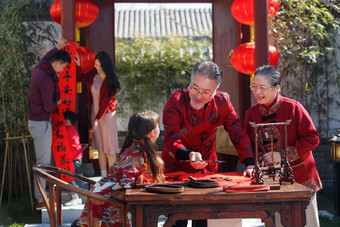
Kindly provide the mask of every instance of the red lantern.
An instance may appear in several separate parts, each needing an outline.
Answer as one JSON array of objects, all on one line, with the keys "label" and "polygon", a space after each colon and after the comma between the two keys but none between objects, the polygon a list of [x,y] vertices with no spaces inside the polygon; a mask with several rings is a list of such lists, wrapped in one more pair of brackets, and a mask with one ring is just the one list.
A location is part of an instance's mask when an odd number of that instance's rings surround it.
[{"label": "red lantern", "polygon": [[[254,23],[254,0],[234,0],[231,7],[231,11],[234,18],[240,23],[248,25],[253,25]],[[268,0],[268,13],[271,18],[274,17],[279,9],[279,4],[278,0]]]},{"label": "red lantern", "polygon": [[269,65],[276,66],[278,62],[279,58],[279,55],[276,48],[274,46],[270,45],[268,46],[269,58]]},{"label": "red lantern", "polygon": [[[98,16],[99,10],[97,6],[93,1],[94,0],[75,0],[75,13],[76,27],[79,28],[88,26],[94,22]],[[55,0],[51,6],[50,10],[50,14],[54,21],[58,23],[59,24],[61,24],[61,0]]]},{"label": "red lantern", "polygon": [[232,2],[231,10],[233,17],[240,23],[248,25],[253,25],[254,21],[254,0],[234,0],[233,4]]},{"label": "red lantern", "polygon": [[82,73],[86,73],[95,67],[94,66],[94,65],[96,53],[90,49],[85,47],[77,47],[77,53],[78,53],[81,66]]},{"label": "red lantern", "polygon": [[[244,74],[248,74],[250,75],[254,74],[255,70],[255,43],[253,42],[249,42],[240,45],[234,50],[231,56],[231,61],[234,68],[238,71]],[[269,64],[275,66],[277,65],[279,56],[277,51],[275,47],[271,45],[269,45]]]}]

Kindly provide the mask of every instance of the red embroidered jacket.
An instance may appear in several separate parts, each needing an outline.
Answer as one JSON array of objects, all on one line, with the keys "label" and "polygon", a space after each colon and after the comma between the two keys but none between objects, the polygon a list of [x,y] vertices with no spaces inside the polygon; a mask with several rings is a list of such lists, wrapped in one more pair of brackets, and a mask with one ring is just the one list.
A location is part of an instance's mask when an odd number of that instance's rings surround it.
[{"label": "red embroidered jacket", "polygon": [[[190,104],[190,100],[187,87],[186,90],[181,89],[170,95],[163,111],[164,139],[164,145],[162,153],[162,158],[164,161],[166,172],[183,171],[190,173],[199,171],[191,167],[190,163],[183,163],[176,159],[176,153],[181,147],[193,151],[201,153],[203,160],[217,160],[215,145],[215,140],[217,127],[223,125],[235,147],[239,155],[241,161],[249,157],[253,157],[253,152],[250,139],[242,128],[242,125],[230,101],[229,96],[226,92],[217,91],[213,99],[203,108],[199,110],[193,109]],[[218,168],[217,163],[209,163],[204,172],[209,172],[216,173]]]},{"label": "red embroidered jacket", "polygon": [[[295,181],[313,189],[315,191],[322,189],[322,184],[320,179],[318,173],[312,153],[312,149],[316,148],[319,143],[319,135],[313,124],[312,120],[305,108],[297,101],[283,97],[278,94],[272,104],[268,108],[260,104],[256,104],[247,110],[244,122],[244,127],[247,133],[251,138],[254,145],[254,131],[249,122],[261,123],[284,122],[291,119],[291,123],[287,127],[287,132],[288,160],[292,168]],[[273,151],[282,151],[285,145],[284,138],[284,128],[281,130],[280,126],[272,126],[258,131],[258,135],[259,155],[263,150],[265,153],[271,151],[271,138],[266,138],[265,134],[273,135]]]},{"label": "red embroidered jacket", "polygon": [[[109,97],[107,81],[105,77],[102,83],[100,89],[99,108],[98,113],[97,113],[95,118],[99,120],[108,112],[112,112],[116,110],[116,106],[117,102],[115,96]],[[92,104],[91,87],[92,87],[94,80],[94,78],[97,74],[97,70],[94,68],[88,72],[84,74],[81,73],[81,68],[77,66],[77,81],[80,82],[87,83],[89,84],[88,89],[88,95],[90,103],[91,104]],[[90,105],[90,109],[93,106],[91,105]]]}]

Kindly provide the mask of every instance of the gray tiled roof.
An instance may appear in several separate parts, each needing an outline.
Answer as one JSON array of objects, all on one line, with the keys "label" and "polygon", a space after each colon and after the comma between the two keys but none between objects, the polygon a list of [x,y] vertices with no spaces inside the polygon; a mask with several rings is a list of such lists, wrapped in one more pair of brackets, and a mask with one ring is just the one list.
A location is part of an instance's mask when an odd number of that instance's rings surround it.
[{"label": "gray tiled roof", "polygon": [[115,10],[115,34],[116,38],[122,38],[127,39],[134,38],[138,36],[151,37],[178,36],[182,36],[192,38],[207,38],[211,39],[212,33],[212,12],[211,8],[188,8],[184,9],[149,9]]}]

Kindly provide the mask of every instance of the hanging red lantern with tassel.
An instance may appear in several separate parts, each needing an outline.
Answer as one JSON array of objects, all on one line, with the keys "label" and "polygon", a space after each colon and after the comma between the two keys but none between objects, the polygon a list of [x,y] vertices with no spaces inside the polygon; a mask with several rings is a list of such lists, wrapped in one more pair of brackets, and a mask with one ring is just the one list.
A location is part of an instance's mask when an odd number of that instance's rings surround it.
[{"label": "hanging red lantern with tassel", "polygon": [[86,73],[92,69],[94,68],[95,59],[96,53],[92,50],[88,48],[84,47],[77,47],[77,53],[78,53],[81,66],[81,69],[82,73]]},{"label": "hanging red lantern with tassel", "polygon": [[[240,23],[248,25],[253,25],[254,23],[254,0],[234,0],[231,7],[231,11],[234,18]],[[279,9],[279,1],[277,0],[268,0],[268,13],[271,18],[275,16]]]},{"label": "hanging red lantern with tassel", "polygon": [[[98,15],[99,11],[98,6],[92,1],[94,0],[75,0],[75,12],[76,28],[80,28],[88,26],[93,23],[96,19]],[[59,24],[61,24],[61,0],[55,0],[51,6],[50,10],[50,14],[53,20]]]},{"label": "hanging red lantern with tassel", "polygon": [[[234,50],[231,56],[231,62],[234,68],[238,71],[244,74],[248,74],[250,75],[254,74],[255,70],[255,43],[253,42],[249,42],[240,45]],[[270,44],[268,48],[269,50],[269,64],[275,66],[277,65],[279,57],[278,53],[275,47],[271,45]]]}]

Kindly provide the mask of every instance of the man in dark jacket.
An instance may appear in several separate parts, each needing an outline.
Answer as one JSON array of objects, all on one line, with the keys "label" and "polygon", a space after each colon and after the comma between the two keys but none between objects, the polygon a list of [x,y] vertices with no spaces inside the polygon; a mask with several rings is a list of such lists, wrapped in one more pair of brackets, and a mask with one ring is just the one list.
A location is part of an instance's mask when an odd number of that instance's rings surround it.
[{"label": "man in dark jacket", "polygon": [[[66,40],[62,38],[58,42],[56,46],[45,55],[31,73],[31,78],[28,105],[29,103],[28,128],[34,142],[36,158],[36,164],[50,164],[52,153],[51,147],[52,143],[52,133],[51,114],[53,111],[61,101],[58,82],[59,80],[58,73],[64,70],[64,69],[71,60],[70,55],[64,50],[59,50],[66,45]],[[37,200],[36,209],[45,206],[35,181],[35,196]],[[42,188],[45,189],[46,181],[41,179]]]}]

